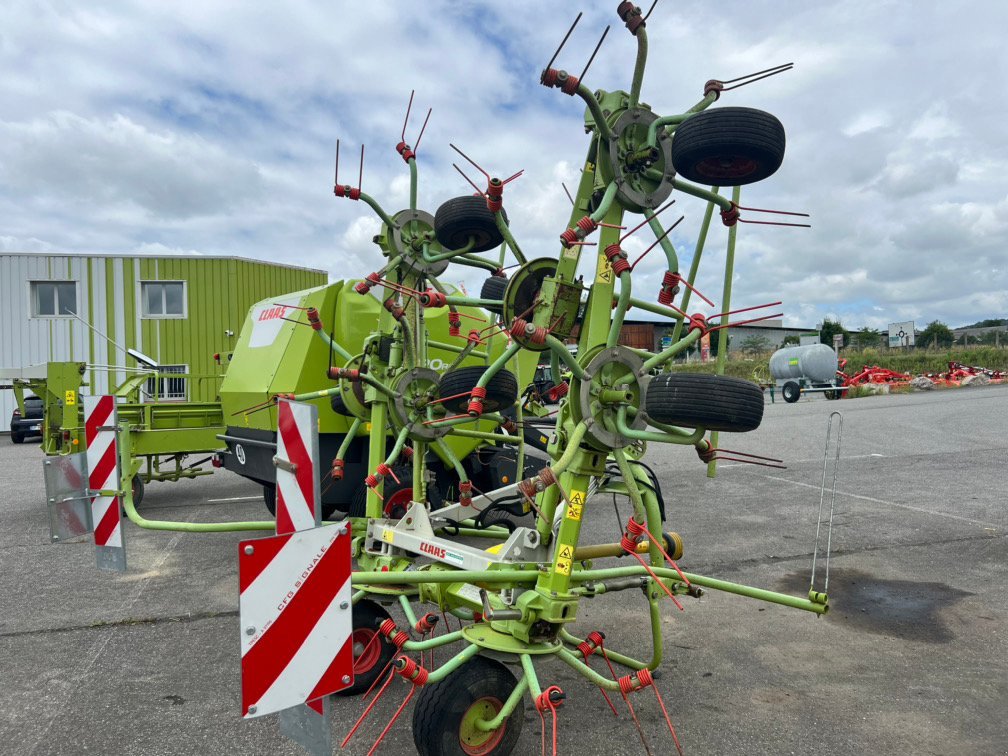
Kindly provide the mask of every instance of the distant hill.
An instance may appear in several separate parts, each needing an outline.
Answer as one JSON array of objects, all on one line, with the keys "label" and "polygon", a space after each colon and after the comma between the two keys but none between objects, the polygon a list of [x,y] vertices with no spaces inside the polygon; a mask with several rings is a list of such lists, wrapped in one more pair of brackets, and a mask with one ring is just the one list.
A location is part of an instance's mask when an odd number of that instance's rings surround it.
[{"label": "distant hill", "polygon": [[980,328],[1002,326],[1008,325],[1008,319],[985,319],[969,325],[961,326],[955,330],[970,328]]}]

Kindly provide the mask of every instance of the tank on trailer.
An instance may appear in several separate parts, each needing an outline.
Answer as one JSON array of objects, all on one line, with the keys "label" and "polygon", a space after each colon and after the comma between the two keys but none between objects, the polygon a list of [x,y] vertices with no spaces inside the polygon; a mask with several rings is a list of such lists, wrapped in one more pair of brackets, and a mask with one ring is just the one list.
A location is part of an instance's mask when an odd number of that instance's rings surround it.
[{"label": "tank on trailer", "polygon": [[833,349],[825,344],[810,344],[779,349],[770,356],[769,369],[784,399],[789,403],[796,402],[803,391],[823,391],[827,399],[839,399],[842,392],[837,386],[838,359]]},{"label": "tank on trailer", "polygon": [[804,378],[814,383],[832,382],[835,378],[838,365],[837,357],[832,348],[822,343],[816,344],[783,348],[773,353],[770,359],[769,368],[773,378],[779,380],[795,380]]}]

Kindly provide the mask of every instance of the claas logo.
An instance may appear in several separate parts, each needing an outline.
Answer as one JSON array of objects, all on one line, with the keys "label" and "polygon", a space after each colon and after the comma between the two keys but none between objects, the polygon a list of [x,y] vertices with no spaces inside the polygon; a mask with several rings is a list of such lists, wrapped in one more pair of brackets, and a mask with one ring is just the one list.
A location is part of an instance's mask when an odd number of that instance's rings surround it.
[{"label": "claas logo", "polygon": [[283,318],[286,314],[288,307],[284,306],[274,306],[260,311],[258,318],[260,322]]}]

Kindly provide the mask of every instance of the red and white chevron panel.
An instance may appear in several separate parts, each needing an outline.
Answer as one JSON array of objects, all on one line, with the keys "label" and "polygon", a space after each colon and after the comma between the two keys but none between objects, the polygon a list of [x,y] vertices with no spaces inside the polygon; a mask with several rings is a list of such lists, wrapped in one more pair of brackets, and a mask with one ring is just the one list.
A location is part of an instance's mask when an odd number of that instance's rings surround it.
[{"label": "red and white chevron panel", "polygon": [[280,462],[276,469],[276,533],[285,534],[318,526],[321,522],[320,488],[319,484],[318,409],[314,405],[281,399],[278,404],[277,458]]},{"label": "red and white chevron panel", "polygon": [[349,686],[353,680],[350,529],[348,523],[301,530],[290,534],[240,542],[239,546],[240,613],[242,661],[242,713],[245,718],[262,716],[327,696]]},{"label": "red and white chevron panel", "polygon": [[[89,489],[94,490],[119,490],[119,481],[118,455],[115,429],[117,418],[114,396],[84,396],[86,453],[89,476]],[[101,547],[123,547],[120,509],[118,496],[100,496],[92,497],[91,506],[95,545]]]}]

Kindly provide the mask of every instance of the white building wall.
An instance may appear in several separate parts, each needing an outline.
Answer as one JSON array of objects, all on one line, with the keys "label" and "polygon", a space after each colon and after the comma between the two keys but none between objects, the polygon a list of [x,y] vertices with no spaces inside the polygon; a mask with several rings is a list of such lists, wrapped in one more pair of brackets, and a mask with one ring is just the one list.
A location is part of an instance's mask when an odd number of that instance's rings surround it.
[{"label": "white building wall", "polygon": [[[91,331],[85,324],[72,317],[44,318],[32,317],[31,282],[55,280],[75,281],[77,290],[77,312],[86,321],[92,307],[96,327],[106,333],[105,257],[61,256],[38,254],[0,254],[0,368],[23,368],[52,361],[78,361],[105,364],[117,355],[110,354],[104,340],[95,334],[95,355],[90,354]],[[0,391],[0,431],[8,431],[11,414],[16,405],[12,391]],[[116,260],[119,265],[120,296],[113,300],[118,319],[122,321],[122,275],[121,260]],[[105,376],[97,375],[96,389],[107,390],[108,382]],[[97,291],[89,290],[87,269],[91,266],[92,281],[98,285]],[[122,356],[112,364],[122,364]]]}]

